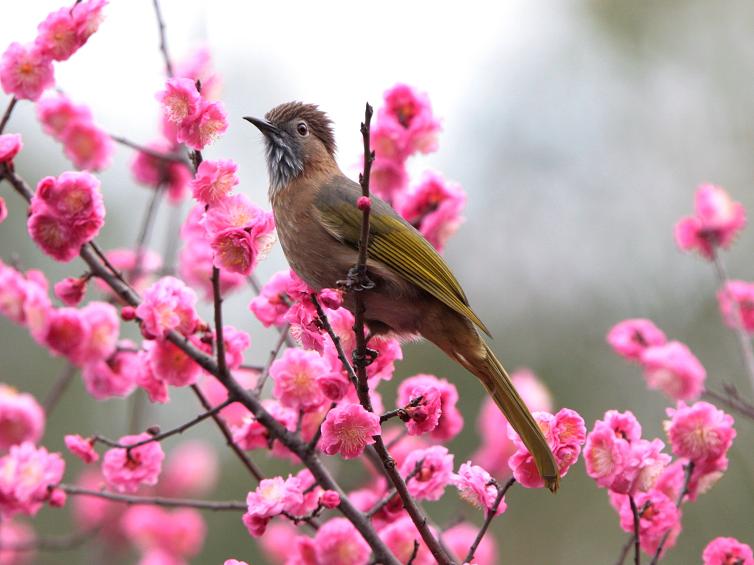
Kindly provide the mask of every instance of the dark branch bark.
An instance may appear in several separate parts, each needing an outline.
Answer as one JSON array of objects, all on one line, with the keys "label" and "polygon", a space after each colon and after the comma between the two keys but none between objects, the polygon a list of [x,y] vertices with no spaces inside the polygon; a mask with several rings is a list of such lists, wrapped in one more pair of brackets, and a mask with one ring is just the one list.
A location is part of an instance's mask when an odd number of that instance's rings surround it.
[{"label": "dark branch bark", "polygon": [[487,512],[486,518],[467,554],[464,560],[465,563],[471,563],[479,545],[491,524],[504,497],[507,492],[513,485],[516,482],[514,478],[510,478],[502,489],[496,485],[498,489],[498,494],[492,506]]}]

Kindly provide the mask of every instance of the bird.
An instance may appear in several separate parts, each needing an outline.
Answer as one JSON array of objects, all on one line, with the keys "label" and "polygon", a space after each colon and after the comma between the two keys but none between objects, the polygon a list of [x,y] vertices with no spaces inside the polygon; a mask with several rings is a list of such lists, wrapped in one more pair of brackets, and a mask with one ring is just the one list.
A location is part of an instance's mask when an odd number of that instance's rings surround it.
[{"label": "bird", "polygon": [[[478,378],[527,447],[547,488],[555,493],[559,485],[558,465],[539,426],[513,385],[505,369],[482,336],[490,332],[471,307],[461,286],[442,257],[420,232],[405,220],[384,200],[371,195],[367,275],[373,286],[362,294],[365,307],[365,320],[371,335],[391,335],[400,338],[422,337],[434,344],[452,359]],[[281,246],[292,270],[315,291],[336,287],[357,262],[362,216],[357,202],[362,195],[361,186],[343,173],[336,162],[336,146],[332,121],[317,105],[297,102],[279,104],[265,114],[265,118],[243,117],[263,133],[269,181],[269,197]],[[353,312],[355,308],[354,298],[347,292],[343,305]]]}]

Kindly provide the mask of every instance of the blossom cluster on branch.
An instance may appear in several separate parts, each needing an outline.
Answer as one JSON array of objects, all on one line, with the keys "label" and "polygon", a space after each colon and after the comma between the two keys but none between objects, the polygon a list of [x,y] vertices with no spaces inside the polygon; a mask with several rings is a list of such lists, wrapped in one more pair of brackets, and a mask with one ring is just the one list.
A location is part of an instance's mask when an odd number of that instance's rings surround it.
[{"label": "blossom cluster on branch", "polygon": [[[482,443],[468,461],[458,462],[449,445],[465,426],[453,377],[420,373],[401,380],[395,399],[384,399],[379,384],[392,379],[404,351],[393,337],[370,337],[368,345],[372,359],[358,379],[352,361],[367,353],[357,334],[358,319],[343,306],[345,289],[312,290],[291,270],[280,271],[258,286],[254,271],[276,243],[273,215],[244,195],[237,164],[230,158],[203,158],[229,126],[207,49],[177,64],[169,59],[159,3],[154,1],[168,77],[155,98],[160,107],[159,139],[141,145],[109,134],[95,123],[88,107],[50,89],[54,85],[53,62],[64,62],[86,43],[101,24],[107,0],[85,0],[51,13],[41,24],[33,44],[11,43],[0,59],[0,85],[11,98],[0,125],[0,178],[28,202],[27,232],[42,253],[63,264],[83,258],[88,272],[50,283],[43,272],[0,260],[0,313],[29,332],[32,338],[67,367],[45,402],[0,384],[0,563],[29,563],[36,547],[56,546],[19,517],[33,517],[45,507],[73,506],[75,535],[57,546],[96,541],[109,556],[136,549],[141,564],[180,565],[199,555],[209,528],[200,510],[236,512],[240,535],[250,535],[273,562],[313,565],[499,563],[501,554],[494,539],[485,535],[494,517],[510,511],[505,494],[515,483],[526,488],[544,487],[531,454],[489,398],[476,419]],[[681,505],[708,490],[725,473],[735,433],[733,418],[715,405],[698,399],[705,391],[706,370],[685,344],[669,340],[650,320],[636,319],[619,323],[607,336],[616,353],[642,366],[648,384],[679,402],[667,410],[666,432],[675,461],[659,438],[643,439],[641,425],[630,411],[608,410],[589,432],[583,417],[569,407],[555,411],[552,394],[532,372],[520,369],[511,377],[545,435],[563,477],[575,466],[583,450],[587,474],[608,491],[622,528],[634,535],[636,546],[660,558],[675,542],[681,530]],[[364,126],[365,147],[376,150],[371,186],[440,251],[460,225],[465,193],[433,170],[412,185],[405,165],[412,156],[438,150],[441,125],[426,95],[403,83],[387,90],[374,127]],[[175,388],[189,389],[198,399],[201,413],[173,429],[146,428],[113,440],[83,428],[63,436],[69,454],[51,453],[42,444],[47,419],[76,371],[93,400],[145,396],[154,404],[167,404]],[[117,142],[135,150],[131,168],[135,180],[176,205],[192,197],[194,202],[179,228],[182,244],[175,273],[166,258],[147,247],[154,208],[148,207],[136,247],[101,250],[95,240],[104,224],[106,191],[95,174],[109,165]],[[679,245],[716,262],[745,223],[743,209],[718,187],[704,186],[697,195],[697,215],[681,221],[675,231]],[[42,130],[57,140],[76,169],[38,180],[35,190],[15,171],[14,158],[25,149],[19,133],[2,134],[17,103],[33,100]],[[231,501],[207,500],[216,487],[219,462],[211,445],[190,441],[166,450],[171,438],[211,419],[256,484]],[[222,322],[222,297],[255,287],[248,316],[279,333],[278,343],[262,367],[245,363],[253,342],[248,332]],[[743,334],[754,330],[753,285],[726,279],[718,297],[726,323]],[[466,520],[444,527],[423,516],[422,503],[456,495],[478,511],[481,528]],[[731,538],[716,538],[703,552],[705,564],[754,563],[749,547]],[[362,481],[346,492],[329,467],[348,473],[360,464]],[[289,473],[267,476],[258,465],[269,457],[289,464]],[[213,320],[202,319],[197,305],[203,300],[213,304]],[[139,339],[125,337],[124,324],[135,325]],[[68,482],[74,458],[85,468]],[[358,204],[365,213],[371,208],[368,193]],[[738,396],[729,400],[740,411],[747,403]],[[0,197],[0,223],[8,213]]]}]

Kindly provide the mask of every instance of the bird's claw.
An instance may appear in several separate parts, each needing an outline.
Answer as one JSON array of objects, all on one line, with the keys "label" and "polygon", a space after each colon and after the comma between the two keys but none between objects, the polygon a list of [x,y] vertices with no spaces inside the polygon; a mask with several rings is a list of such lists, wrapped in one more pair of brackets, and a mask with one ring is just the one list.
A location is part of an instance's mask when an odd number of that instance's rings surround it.
[{"label": "bird's claw", "polygon": [[363,355],[359,350],[355,350],[352,355],[352,359],[355,366],[360,367],[366,367],[373,363],[376,359],[378,355],[377,351],[369,348],[365,348]]},{"label": "bird's claw", "polygon": [[355,265],[349,269],[345,280],[338,280],[336,284],[338,288],[347,292],[355,291],[358,292],[374,289],[375,283],[367,276],[366,268],[358,265]]}]

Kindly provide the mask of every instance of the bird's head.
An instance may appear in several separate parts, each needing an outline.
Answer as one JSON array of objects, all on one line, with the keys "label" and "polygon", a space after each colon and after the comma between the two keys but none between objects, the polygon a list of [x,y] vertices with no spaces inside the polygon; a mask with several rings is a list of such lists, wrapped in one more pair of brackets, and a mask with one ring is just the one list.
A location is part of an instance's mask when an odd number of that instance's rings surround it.
[{"label": "bird's head", "polygon": [[315,169],[323,168],[333,164],[336,147],[330,119],[316,105],[297,102],[289,102],[275,107],[266,114],[264,119],[249,117],[243,118],[253,124],[264,134],[271,193],[275,193],[286,186],[299,176]]}]

